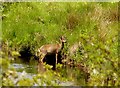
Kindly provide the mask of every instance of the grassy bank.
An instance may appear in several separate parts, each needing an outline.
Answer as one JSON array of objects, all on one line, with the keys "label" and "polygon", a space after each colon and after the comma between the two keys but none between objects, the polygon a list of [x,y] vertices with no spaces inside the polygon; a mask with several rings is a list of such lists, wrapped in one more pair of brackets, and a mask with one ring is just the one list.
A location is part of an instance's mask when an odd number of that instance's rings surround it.
[{"label": "grassy bank", "polygon": [[[30,47],[30,50],[32,54],[34,54],[36,49],[40,47],[41,45],[51,43],[57,43],[59,39],[59,36],[65,35],[67,42],[66,48],[69,49],[69,47],[75,43],[81,42],[84,51],[81,55],[78,51],[75,57],[74,55],[74,57],[75,61],[81,63],[86,67],[89,69],[90,77],[90,83],[87,85],[118,85],[120,80],[119,78],[118,80],[119,75],[117,75],[119,71],[118,70],[118,65],[117,67],[118,59],[117,47],[118,45],[117,41],[118,29],[118,16],[119,18],[118,9],[118,3],[109,3],[87,2],[86,3],[82,2],[66,2],[68,3],[62,2],[53,2],[55,3],[47,2],[18,2],[16,3],[3,3],[2,12],[2,40],[1,42],[2,46],[2,50],[5,54],[5,55],[9,52],[16,51],[20,51],[24,46],[26,47]],[[70,52],[67,49],[66,53]]]}]

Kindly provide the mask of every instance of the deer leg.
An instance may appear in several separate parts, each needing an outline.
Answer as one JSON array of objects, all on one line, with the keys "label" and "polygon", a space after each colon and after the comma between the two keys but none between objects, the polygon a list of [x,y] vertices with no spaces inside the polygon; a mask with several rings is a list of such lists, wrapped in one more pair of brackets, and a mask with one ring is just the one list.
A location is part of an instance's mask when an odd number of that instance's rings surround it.
[{"label": "deer leg", "polygon": [[58,54],[56,52],[56,66],[57,64],[57,58]]},{"label": "deer leg", "polygon": [[39,60],[39,62],[43,63],[43,60],[45,56],[45,54],[42,54]]}]

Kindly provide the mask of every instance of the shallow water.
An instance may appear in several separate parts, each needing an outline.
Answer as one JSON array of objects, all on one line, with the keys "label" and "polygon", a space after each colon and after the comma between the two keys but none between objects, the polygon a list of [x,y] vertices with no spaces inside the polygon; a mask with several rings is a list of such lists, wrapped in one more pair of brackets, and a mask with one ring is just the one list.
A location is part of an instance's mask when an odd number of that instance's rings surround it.
[{"label": "shallow water", "polygon": [[[11,66],[15,68],[17,72],[17,73],[20,77],[19,78],[23,77],[31,79],[35,76],[36,76],[38,72],[37,71],[37,61],[33,61],[27,62],[27,63],[19,59],[16,61],[12,62]],[[79,74],[79,72],[80,74],[79,69],[71,68],[63,68],[64,70],[63,74],[64,73],[63,75],[67,77],[74,77],[78,79],[81,78],[79,76],[81,75]],[[76,84],[72,81],[73,82],[69,81],[65,82],[60,82],[59,80],[57,81],[58,83],[59,84],[63,86],[73,86]],[[15,82],[18,80],[20,79],[16,79]],[[36,83],[35,86],[38,86]]]},{"label": "shallow water", "polygon": [[17,72],[27,71],[25,72],[35,74],[37,73],[37,66],[32,66],[34,65],[30,66],[29,64],[24,64],[20,63],[22,64],[18,63],[12,63],[11,66],[15,68]]},{"label": "shallow water", "polygon": [[[12,63],[11,66],[15,68],[17,72],[17,73],[19,76],[19,78],[15,79],[14,80],[15,83],[20,79],[23,77],[24,78],[34,79],[33,78],[35,75],[36,77],[37,69],[36,66],[31,66],[27,64],[28,65],[17,63]],[[69,81],[65,82],[60,82],[62,81],[57,80],[57,82],[59,85],[66,86],[70,86],[74,85],[74,83]],[[38,84],[34,84],[34,86],[38,86]],[[36,71],[36,72],[32,73],[34,72],[32,70]],[[44,85],[46,85],[45,83]]]}]

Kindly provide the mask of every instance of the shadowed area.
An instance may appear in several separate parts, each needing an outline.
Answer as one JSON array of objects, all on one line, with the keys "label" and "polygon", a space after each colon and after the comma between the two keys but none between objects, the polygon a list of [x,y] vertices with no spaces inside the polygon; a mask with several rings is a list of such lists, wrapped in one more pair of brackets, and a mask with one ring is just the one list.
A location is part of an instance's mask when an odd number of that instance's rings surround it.
[{"label": "shadowed area", "polygon": [[30,46],[22,46],[19,52],[20,54],[19,58],[20,58],[25,62],[29,62],[31,57],[34,55],[32,54]]},{"label": "shadowed area", "polygon": [[[43,62],[47,62],[45,63],[53,66],[53,68],[51,69],[55,70],[56,64],[56,54],[52,53],[54,54],[48,54],[44,57]],[[58,60],[57,62],[59,63],[62,63],[62,58],[61,60],[62,56],[59,52],[58,54],[58,58],[57,56]]]}]

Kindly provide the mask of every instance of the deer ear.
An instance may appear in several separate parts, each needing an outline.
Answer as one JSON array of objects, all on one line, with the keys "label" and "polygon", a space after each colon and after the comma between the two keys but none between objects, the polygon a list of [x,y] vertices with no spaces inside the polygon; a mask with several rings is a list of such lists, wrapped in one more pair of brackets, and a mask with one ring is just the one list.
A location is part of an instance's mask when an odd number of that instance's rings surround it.
[{"label": "deer ear", "polygon": [[61,39],[65,38],[62,34]]},{"label": "deer ear", "polygon": [[60,41],[62,38],[62,36],[59,36]]}]

